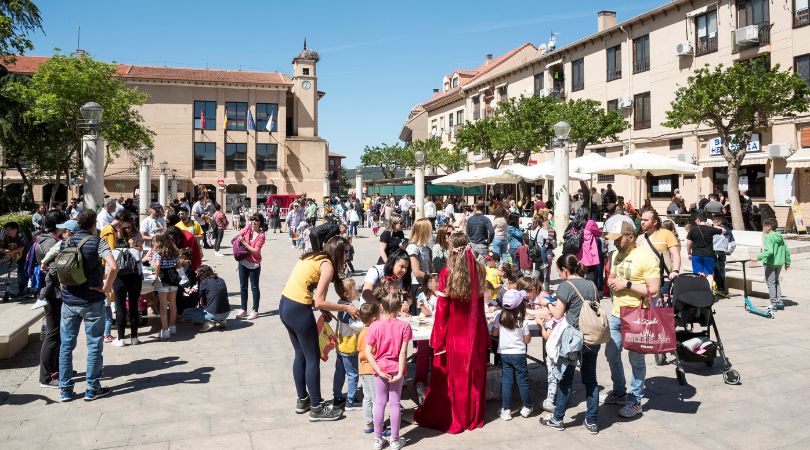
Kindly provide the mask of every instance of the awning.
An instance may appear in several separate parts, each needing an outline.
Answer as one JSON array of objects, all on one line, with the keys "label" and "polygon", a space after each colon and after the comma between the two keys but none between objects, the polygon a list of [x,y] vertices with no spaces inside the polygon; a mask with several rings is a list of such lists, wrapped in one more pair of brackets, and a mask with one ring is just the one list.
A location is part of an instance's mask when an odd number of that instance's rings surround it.
[{"label": "awning", "polygon": [[700,8],[691,11],[686,14],[686,18],[691,18],[705,13],[711,9],[712,10],[716,9],[716,5],[707,5]]},{"label": "awning", "polygon": [[796,153],[786,159],[787,164],[786,165],[787,168],[810,168],[810,153]]},{"label": "awning", "polygon": [[[698,159],[698,165],[705,168],[716,167],[727,167],[728,163],[723,156],[713,156],[711,157],[706,157]],[[759,164],[766,164],[769,158],[768,154],[758,153],[747,153],[744,158],[741,165],[743,166]]]},{"label": "awning", "polygon": [[557,65],[562,64],[563,62],[562,58],[559,59],[554,61],[546,64],[546,68],[548,68]]}]

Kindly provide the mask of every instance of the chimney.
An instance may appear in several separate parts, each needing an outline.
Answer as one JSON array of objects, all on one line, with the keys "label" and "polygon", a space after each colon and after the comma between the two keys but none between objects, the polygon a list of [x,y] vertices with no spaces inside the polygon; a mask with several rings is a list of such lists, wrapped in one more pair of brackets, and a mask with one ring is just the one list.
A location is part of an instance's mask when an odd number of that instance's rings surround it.
[{"label": "chimney", "polygon": [[492,61],[493,59],[493,55],[491,54],[486,54],[485,61],[485,65],[489,65]]},{"label": "chimney", "polygon": [[616,25],[616,11],[601,11],[597,13],[598,19],[598,32],[600,32],[613,27]]},{"label": "chimney", "polygon": [[433,94],[435,95],[439,93],[440,91],[440,89],[436,88],[433,89]]}]

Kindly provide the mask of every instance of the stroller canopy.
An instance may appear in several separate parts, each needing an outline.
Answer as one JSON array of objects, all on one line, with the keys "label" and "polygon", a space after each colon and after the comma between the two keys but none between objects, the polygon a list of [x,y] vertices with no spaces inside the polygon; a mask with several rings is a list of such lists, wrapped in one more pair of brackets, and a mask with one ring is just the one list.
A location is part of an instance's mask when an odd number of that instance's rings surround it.
[{"label": "stroller canopy", "polygon": [[712,291],[707,278],[694,274],[683,274],[678,276],[673,280],[670,294],[675,303],[680,303],[698,308],[703,308],[712,306],[717,301]]}]

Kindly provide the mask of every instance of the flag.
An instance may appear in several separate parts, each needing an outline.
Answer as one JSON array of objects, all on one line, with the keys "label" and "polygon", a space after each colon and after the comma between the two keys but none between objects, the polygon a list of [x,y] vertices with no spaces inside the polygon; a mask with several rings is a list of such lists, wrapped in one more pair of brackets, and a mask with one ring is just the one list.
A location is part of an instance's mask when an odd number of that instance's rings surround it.
[{"label": "flag", "polygon": [[223,128],[223,130],[227,131],[228,127],[228,117],[227,108],[226,106],[225,110]]},{"label": "flag", "polygon": [[253,118],[252,113],[249,109],[248,112],[249,129],[255,132],[256,128],[256,125]]},{"label": "flag", "polygon": [[270,113],[268,113],[266,127],[265,126],[266,131],[271,132],[273,131],[273,123],[274,113],[271,109]]},{"label": "flag", "polygon": [[201,110],[200,117],[200,128],[201,130],[205,130],[205,113],[204,106]]}]

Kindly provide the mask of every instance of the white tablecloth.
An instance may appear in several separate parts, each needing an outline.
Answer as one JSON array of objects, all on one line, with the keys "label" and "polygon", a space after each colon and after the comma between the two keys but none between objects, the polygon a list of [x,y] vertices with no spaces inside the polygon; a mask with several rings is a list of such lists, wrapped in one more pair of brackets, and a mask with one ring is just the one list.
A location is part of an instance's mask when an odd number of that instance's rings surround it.
[{"label": "white tablecloth", "polygon": [[[408,322],[411,326],[414,341],[418,341],[429,340],[431,336],[433,325],[433,317],[422,318],[414,316],[407,318],[401,318],[399,319]],[[532,336],[540,336],[540,328],[534,320],[528,320],[528,325]],[[488,328],[491,333],[493,327],[492,320],[494,317],[494,313],[487,313]]]}]

